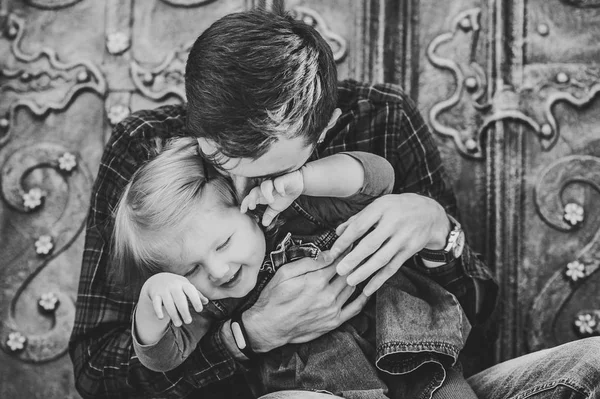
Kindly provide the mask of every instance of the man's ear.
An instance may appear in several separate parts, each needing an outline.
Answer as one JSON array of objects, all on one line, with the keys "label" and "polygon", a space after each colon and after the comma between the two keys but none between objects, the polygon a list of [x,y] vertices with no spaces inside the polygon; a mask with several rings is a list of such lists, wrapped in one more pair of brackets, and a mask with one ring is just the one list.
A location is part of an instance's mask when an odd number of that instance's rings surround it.
[{"label": "man's ear", "polygon": [[325,139],[326,135],[327,132],[336,124],[338,119],[341,115],[342,113],[341,109],[337,108],[333,111],[333,113],[328,124],[321,134],[317,142],[320,143]]},{"label": "man's ear", "polygon": [[217,150],[215,143],[211,140],[203,138],[197,138],[198,145],[202,154],[214,154]]}]

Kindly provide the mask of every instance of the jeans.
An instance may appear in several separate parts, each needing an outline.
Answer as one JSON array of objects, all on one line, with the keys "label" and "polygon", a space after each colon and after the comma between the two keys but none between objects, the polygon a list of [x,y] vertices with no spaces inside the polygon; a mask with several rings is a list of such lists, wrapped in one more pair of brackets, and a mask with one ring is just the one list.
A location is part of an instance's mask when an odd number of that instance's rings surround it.
[{"label": "jeans", "polygon": [[[593,337],[572,342],[526,355],[501,363],[466,379],[480,399],[600,399],[600,337]],[[291,391],[275,392],[260,399],[327,399],[333,396],[309,392]]]},{"label": "jeans", "polygon": [[540,399],[544,398],[561,399],[585,399],[600,398],[600,337],[593,337],[572,342],[526,355],[501,363],[468,378],[468,382],[480,399]]},{"label": "jeans", "polygon": [[454,365],[471,327],[455,297],[427,278],[408,268],[403,268],[386,282],[358,316],[343,324],[338,328],[308,343],[285,345],[261,356],[247,376],[251,382],[252,389],[256,395],[295,389],[317,392],[328,392],[348,399],[368,399],[401,398],[429,399],[434,391],[442,385],[448,369]]}]

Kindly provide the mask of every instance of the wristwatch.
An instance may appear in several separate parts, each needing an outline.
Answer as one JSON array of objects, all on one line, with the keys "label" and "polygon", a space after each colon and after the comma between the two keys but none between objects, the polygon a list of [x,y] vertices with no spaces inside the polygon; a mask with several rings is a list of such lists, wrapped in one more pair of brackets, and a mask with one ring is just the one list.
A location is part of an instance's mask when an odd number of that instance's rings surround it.
[{"label": "wristwatch", "polygon": [[447,238],[446,244],[444,248],[439,250],[433,250],[424,248],[417,254],[424,260],[442,263],[447,263],[461,256],[464,248],[465,240],[464,233],[459,222],[449,215],[447,216],[451,223],[451,230]]},{"label": "wristwatch", "polygon": [[257,355],[251,348],[247,333],[242,320],[242,312],[234,312],[231,319],[230,327],[235,343],[238,348],[249,360],[253,360]]}]

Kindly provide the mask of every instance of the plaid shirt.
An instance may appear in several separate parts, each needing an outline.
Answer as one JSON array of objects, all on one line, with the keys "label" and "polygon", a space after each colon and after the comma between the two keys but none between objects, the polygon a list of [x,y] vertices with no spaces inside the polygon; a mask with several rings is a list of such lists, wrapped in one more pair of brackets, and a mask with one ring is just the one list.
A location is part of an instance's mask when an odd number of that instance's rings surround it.
[{"label": "plaid shirt", "polygon": [[[173,105],[134,113],[116,127],[104,151],[91,198],[74,327],[70,342],[69,352],[74,365],[76,388],[84,398],[157,397],[234,397],[231,387],[243,381],[238,375],[245,368],[227,352],[220,338],[218,324],[205,336],[191,356],[178,368],[166,373],[152,372],[141,365],[132,348],[131,323],[135,301],[126,299],[110,288],[119,284],[109,270],[109,248],[113,225],[111,214],[123,189],[136,169],[155,154],[156,141],[184,133],[185,106]],[[340,82],[338,107],[343,111],[342,116],[312,157],[321,157],[344,151],[364,151],[387,157],[395,170],[396,178],[394,193],[414,192],[434,198],[452,215],[456,215],[456,202],[446,178],[434,140],[416,108],[399,87],[388,84],[370,86],[351,81]],[[410,263],[429,275],[457,296],[472,322],[489,316],[496,300],[497,288],[488,269],[467,246],[461,259],[435,269],[429,269]],[[476,316],[477,301],[484,304]]]}]

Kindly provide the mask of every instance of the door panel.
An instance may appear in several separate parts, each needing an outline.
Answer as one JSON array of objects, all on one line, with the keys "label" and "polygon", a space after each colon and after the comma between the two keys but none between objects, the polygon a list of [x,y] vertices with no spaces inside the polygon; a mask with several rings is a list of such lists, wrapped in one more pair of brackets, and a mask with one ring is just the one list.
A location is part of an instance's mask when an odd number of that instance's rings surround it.
[{"label": "door panel", "polygon": [[[454,1],[416,0],[289,0],[284,3],[300,19],[315,26],[332,45],[341,79],[398,82],[417,102],[435,136],[457,195],[462,219],[471,245],[483,255],[501,283],[501,300],[496,327],[473,332],[476,353],[468,354],[467,373],[517,355],[597,333],[600,322],[597,269],[600,264],[600,180],[599,75],[599,2],[571,0]],[[0,0],[0,220],[0,311],[0,397],[76,397],[66,345],[72,322],[83,241],[83,228],[92,184],[104,145],[113,126],[133,111],[184,100],[183,77],[188,48],[200,32],[224,14],[260,5],[270,7],[281,0]]]}]

